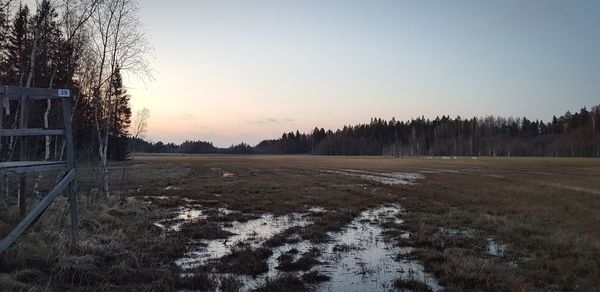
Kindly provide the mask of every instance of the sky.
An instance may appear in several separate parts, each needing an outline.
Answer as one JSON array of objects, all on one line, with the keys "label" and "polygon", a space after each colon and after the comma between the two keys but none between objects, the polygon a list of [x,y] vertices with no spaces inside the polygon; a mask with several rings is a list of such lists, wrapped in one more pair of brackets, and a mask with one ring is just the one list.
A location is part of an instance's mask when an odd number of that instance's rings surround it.
[{"label": "sky", "polygon": [[553,116],[600,103],[600,1],[521,0],[517,1],[365,1],[258,0],[254,1],[142,0],[140,16],[149,40],[154,47],[150,61],[154,80],[129,77],[127,83],[134,111],[145,107],[151,110],[147,140],[179,143],[186,139],[211,141],[217,146],[229,146],[243,141],[253,145],[264,139],[280,137],[282,133],[292,131],[309,132],[316,126],[335,129],[351,124],[366,123],[373,117],[402,120],[423,116],[431,118],[443,115],[466,117],[496,115],[548,120]]}]

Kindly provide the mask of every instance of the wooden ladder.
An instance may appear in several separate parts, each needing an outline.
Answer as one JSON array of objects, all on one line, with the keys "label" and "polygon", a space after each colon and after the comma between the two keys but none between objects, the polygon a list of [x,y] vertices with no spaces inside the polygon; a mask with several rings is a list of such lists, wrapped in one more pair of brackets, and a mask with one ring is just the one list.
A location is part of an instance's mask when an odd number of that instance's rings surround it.
[{"label": "wooden ladder", "polygon": [[[74,151],[71,118],[71,100],[70,91],[66,89],[29,88],[0,85],[0,137],[20,137],[20,161],[8,162],[0,162],[0,175],[20,175],[20,194],[19,199],[20,211],[24,216],[26,203],[24,190],[25,182],[25,174],[35,172],[64,171],[64,174],[52,189],[38,204],[0,243],[0,254],[4,253],[10,246],[26,229],[30,224],[36,220],[66,188],[69,192],[69,200],[71,219],[71,235],[73,243],[77,243],[78,237],[77,210],[77,199],[73,183],[76,176]],[[28,101],[48,99],[61,99],[64,124],[63,129],[35,129],[27,127],[28,117]],[[66,140],[65,146],[66,150],[66,161],[26,161],[27,156],[26,137],[31,136],[63,136]],[[4,105],[11,100],[20,100],[19,129],[4,129],[2,123],[4,115]]]}]

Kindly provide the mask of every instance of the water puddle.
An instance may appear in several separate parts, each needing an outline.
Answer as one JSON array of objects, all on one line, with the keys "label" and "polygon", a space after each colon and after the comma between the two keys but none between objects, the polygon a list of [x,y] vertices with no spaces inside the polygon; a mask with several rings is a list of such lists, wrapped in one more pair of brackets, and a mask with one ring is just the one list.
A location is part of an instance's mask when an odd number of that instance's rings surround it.
[{"label": "water puddle", "polygon": [[394,205],[372,209],[365,211],[358,217],[342,232],[332,233],[332,241],[326,249],[320,260],[326,264],[316,267],[315,270],[330,277],[330,280],[316,286],[317,290],[336,291],[377,291],[393,289],[393,282],[399,278],[406,280],[417,280],[426,284],[434,291],[441,291],[441,287],[434,278],[425,272],[423,266],[414,260],[404,259],[401,255],[406,255],[411,252],[411,248],[405,247],[398,247],[384,237],[383,230],[380,223],[389,222],[398,222],[398,216],[401,212],[400,206]]},{"label": "water puddle", "polygon": [[187,222],[198,221],[196,220],[206,219],[207,217],[199,204],[194,206],[183,206],[179,207],[177,211],[174,212],[171,218],[160,220],[153,225],[160,227],[162,229],[170,231],[180,231],[183,224]]},{"label": "water puddle", "polygon": [[[306,240],[288,241],[282,245],[271,249],[272,254],[267,258],[268,271],[255,276],[239,275],[213,272],[212,265],[239,248],[256,248],[265,247],[268,239],[292,227],[302,227],[311,224],[310,214],[326,212],[332,212],[323,208],[313,207],[303,214],[294,213],[283,216],[264,214],[257,218],[242,222],[237,221],[221,223],[221,228],[233,235],[225,239],[193,240],[189,243],[193,248],[175,262],[183,271],[182,276],[191,275],[196,268],[212,270],[211,277],[219,282],[234,278],[243,283],[241,291],[249,291],[263,286],[268,279],[274,279],[285,274],[290,274],[303,279],[307,289],[321,291],[370,291],[393,290],[393,282],[398,279],[418,281],[425,284],[434,291],[444,290],[434,278],[425,272],[423,266],[408,256],[413,250],[409,247],[398,247],[393,240],[386,238],[383,227],[384,223],[402,224],[402,209],[396,204],[365,210],[341,231],[329,233],[330,240],[323,243],[315,243]],[[190,205],[177,211],[169,221],[156,223],[176,231],[181,228],[182,222],[204,219],[215,210],[203,208],[199,205]],[[223,208],[218,208],[219,213],[234,212]],[[319,281],[308,281],[318,277]]]},{"label": "water puddle", "polygon": [[314,245],[309,241],[300,241],[295,243],[287,243],[281,246],[276,247],[272,249],[272,255],[267,259],[268,271],[257,276],[222,274],[218,274],[221,278],[225,278],[233,276],[237,277],[243,284],[241,291],[251,291],[261,287],[264,285],[267,279],[274,279],[283,274],[284,273],[290,273],[290,271],[280,271],[280,263],[279,259],[283,256],[292,256],[292,261],[296,261],[304,254],[310,251],[311,249],[320,247],[320,245]]},{"label": "water puddle", "polygon": [[288,215],[275,217],[271,214],[266,214],[257,219],[253,219],[246,222],[242,222],[234,221],[221,228],[225,231],[232,233],[233,235],[225,239],[203,240],[198,240],[191,243],[196,247],[188,252],[181,258],[176,260],[176,264],[181,268],[185,270],[192,269],[204,265],[209,261],[218,259],[232,252],[234,248],[244,246],[255,248],[261,246],[266,240],[279,233],[291,227],[308,225],[311,222],[302,214],[293,213]]},{"label": "water puddle", "polygon": [[144,196],[143,198],[146,200],[150,200],[148,201],[155,200],[166,200],[172,198],[168,196]]},{"label": "water puddle", "polygon": [[497,257],[501,257],[504,256],[507,246],[506,244],[500,243],[496,241],[492,238],[488,238],[487,253],[491,256]]},{"label": "water puddle", "polygon": [[[489,256],[496,257],[503,257],[505,253],[507,248],[507,244],[499,242],[495,238],[491,237],[487,239],[487,243],[485,251]],[[440,227],[439,231],[450,236],[460,237],[473,238],[475,233],[475,231],[471,229],[454,229],[450,228]]]},{"label": "water puddle", "polygon": [[417,183],[415,181],[426,178],[420,173],[391,172],[375,172],[359,170],[346,169],[342,170],[335,170],[337,171],[329,170],[325,172],[334,173],[340,175],[356,177],[366,180],[377,182],[388,185],[413,185]]},{"label": "water puddle", "polygon": [[328,211],[325,208],[321,207],[312,207],[308,209],[309,212],[314,213],[325,213]]},{"label": "water puddle", "polygon": [[[434,291],[444,290],[433,277],[425,272],[423,266],[417,262],[406,257],[411,251],[411,247],[398,247],[384,237],[384,231],[380,224],[388,222],[400,222],[397,216],[401,214],[401,208],[395,205],[372,209],[365,211],[340,232],[333,232],[329,234],[331,239],[327,242],[317,244],[304,240],[293,243],[288,243],[272,249],[273,254],[267,260],[269,271],[255,277],[247,276],[237,276],[244,284],[242,291],[248,291],[261,287],[265,282],[267,278],[273,279],[284,274],[290,273],[300,278],[304,278],[310,275],[321,275],[323,282],[314,284],[307,284],[308,290],[325,291],[371,291],[392,290],[394,281],[399,278],[405,280],[415,280],[424,283]],[[300,266],[291,271],[282,266],[281,258],[287,257],[289,262],[301,262],[301,258],[315,250],[319,251],[312,262],[316,264],[305,269]],[[219,274],[220,277],[227,277],[231,274]]]},{"label": "water puddle", "polygon": [[440,232],[441,232],[450,236],[463,237],[472,238],[475,232],[474,230],[470,229],[457,229],[441,227],[439,228]]}]

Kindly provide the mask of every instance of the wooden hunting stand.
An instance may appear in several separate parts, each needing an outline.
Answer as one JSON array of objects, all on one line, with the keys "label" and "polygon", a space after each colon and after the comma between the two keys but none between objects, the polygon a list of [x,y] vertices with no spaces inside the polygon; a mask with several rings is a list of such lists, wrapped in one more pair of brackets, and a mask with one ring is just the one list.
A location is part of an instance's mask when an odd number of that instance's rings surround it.
[{"label": "wooden hunting stand", "polygon": [[[54,187],[38,204],[0,243],[0,254],[4,253],[8,248],[26,229],[31,223],[35,221],[64,190],[68,190],[71,219],[71,236],[74,244],[78,239],[77,208],[77,200],[73,182],[76,176],[71,117],[71,101],[70,90],[64,89],[26,88],[0,85],[0,137],[20,137],[20,161],[8,162],[0,162],[0,175],[20,175],[20,188],[19,205],[22,216],[26,210],[25,189],[25,175],[29,173],[53,171],[64,171],[64,174]],[[28,115],[28,100],[61,99],[64,124],[63,129],[35,129],[27,127]],[[27,161],[26,136],[63,136],[66,140],[66,161]],[[4,114],[4,106],[10,100],[20,100],[19,129],[3,129],[2,120]]]}]

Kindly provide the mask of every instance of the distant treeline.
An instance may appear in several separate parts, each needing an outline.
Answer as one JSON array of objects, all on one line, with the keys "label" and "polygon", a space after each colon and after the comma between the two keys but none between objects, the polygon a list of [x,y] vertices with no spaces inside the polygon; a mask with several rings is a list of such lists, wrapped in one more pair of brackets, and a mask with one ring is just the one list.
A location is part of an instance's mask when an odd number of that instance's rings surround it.
[{"label": "distant treeline", "polygon": [[142,139],[130,138],[129,148],[129,152],[154,153],[175,153],[198,154],[253,154],[253,147],[245,143],[241,143],[237,145],[233,145],[227,148],[215,147],[211,142],[201,141],[186,141],[181,144],[167,143],[166,144],[160,141],[155,143],[146,141]]},{"label": "distant treeline", "polygon": [[306,154],[329,155],[379,155],[402,156],[561,156],[600,157],[600,106],[596,106],[589,110],[585,107],[576,113],[569,112],[546,123],[538,120],[533,121],[526,118],[491,117],[464,119],[460,117],[452,118],[448,116],[438,117],[432,120],[421,117],[407,121],[385,120],[378,118],[371,119],[370,123],[344,127],[335,131],[316,128],[308,134],[297,131],[283,134],[281,138],[262,141],[253,147],[244,143],[226,148],[215,148],[212,143],[200,141],[186,141],[180,145],[138,141],[137,151],[142,152],[248,154]]}]

